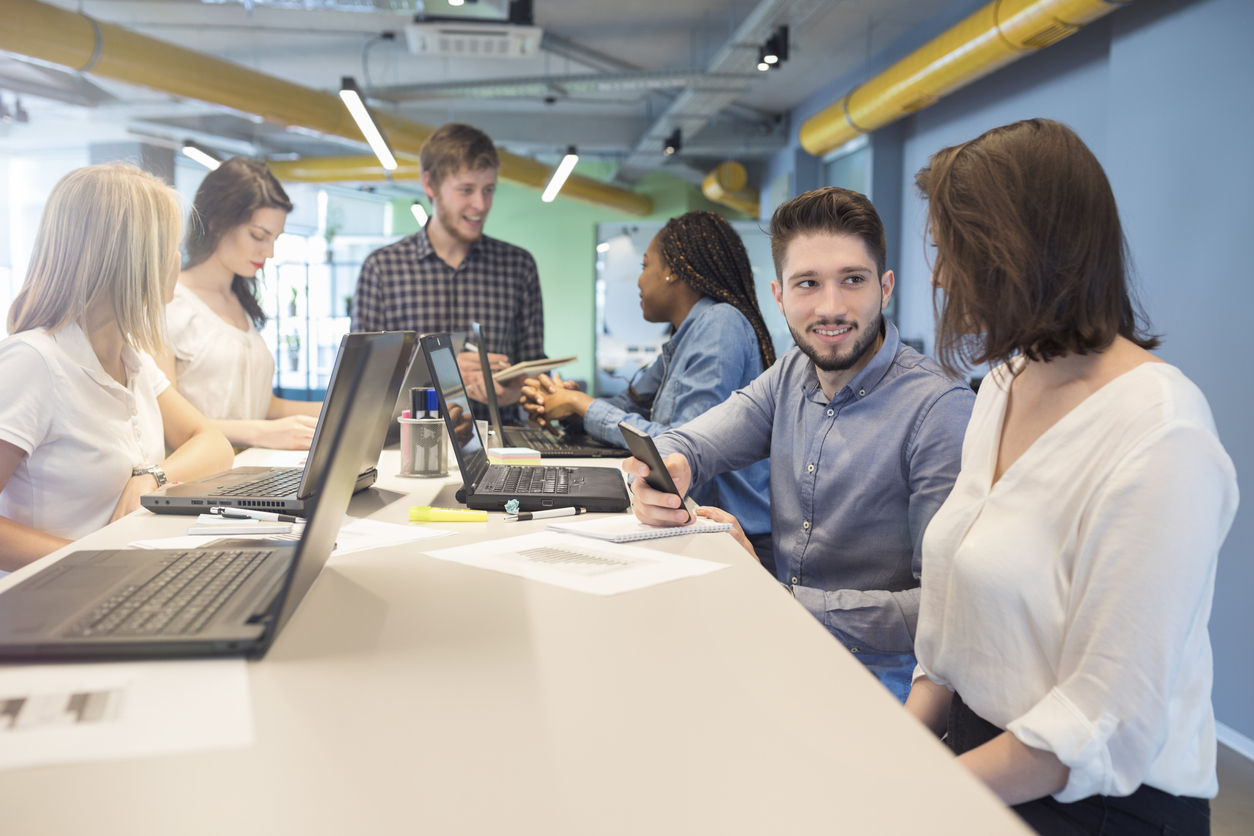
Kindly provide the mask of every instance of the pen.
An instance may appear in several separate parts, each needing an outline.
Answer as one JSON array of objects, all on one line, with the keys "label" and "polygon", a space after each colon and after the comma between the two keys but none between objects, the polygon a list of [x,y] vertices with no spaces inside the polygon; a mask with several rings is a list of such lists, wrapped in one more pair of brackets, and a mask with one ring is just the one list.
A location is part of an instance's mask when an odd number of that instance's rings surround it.
[{"label": "pen", "polygon": [[209,513],[228,519],[249,519],[293,523],[303,523],[304,519],[293,516],[231,507],[214,506],[209,509]]},{"label": "pen", "polygon": [[566,507],[547,510],[543,510],[534,512],[520,512],[514,515],[509,515],[504,518],[505,521],[525,521],[535,519],[539,519],[575,515],[586,513],[586,509],[581,507]]}]

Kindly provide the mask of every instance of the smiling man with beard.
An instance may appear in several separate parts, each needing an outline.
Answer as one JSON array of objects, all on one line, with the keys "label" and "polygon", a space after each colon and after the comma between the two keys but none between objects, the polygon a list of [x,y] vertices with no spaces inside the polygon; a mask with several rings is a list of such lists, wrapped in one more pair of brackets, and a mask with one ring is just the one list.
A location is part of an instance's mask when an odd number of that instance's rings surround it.
[{"label": "smiling man with beard", "polygon": [[[419,232],[372,253],[363,264],[353,304],[352,325],[353,331],[412,330],[423,333],[468,331],[472,320],[481,323],[490,361],[497,369],[544,356],[543,305],[535,260],[526,250],[482,234],[496,188],[499,157],[489,136],[469,125],[451,123],[441,126],[428,139],[420,153],[423,189],[433,206],[433,215]],[[470,396],[481,403],[486,399],[478,351],[466,351],[457,358]],[[524,378],[519,376],[506,387],[496,384],[501,404],[517,403]]]},{"label": "smiling man with beard", "polygon": [[[769,225],[777,277],[771,289],[798,345],[748,386],[696,419],[655,439],[679,490],[769,457],[772,534],[778,580],[900,699],[906,699],[914,666],[913,643],[918,614],[922,540],[927,524],[948,495],[959,470],[963,438],[975,398],[968,386],[947,376],[936,363],[902,343],[894,324],[881,315],[894,288],[894,274],[886,270],[884,225],[866,196],[833,186],[799,196],[778,208]],[[676,497],[656,492],[638,478],[632,486],[636,516],[651,524],[680,525],[688,520]],[[634,458],[623,463],[627,473],[646,476],[648,468]],[[699,514],[718,520],[732,520],[720,509],[703,509]]]}]

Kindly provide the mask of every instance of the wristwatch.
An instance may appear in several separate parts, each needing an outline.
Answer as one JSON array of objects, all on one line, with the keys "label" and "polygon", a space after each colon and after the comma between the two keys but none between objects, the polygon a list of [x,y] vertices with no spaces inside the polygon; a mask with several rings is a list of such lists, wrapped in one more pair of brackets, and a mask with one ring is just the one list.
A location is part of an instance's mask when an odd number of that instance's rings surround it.
[{"label": "wristwatch", "polygon": [[132,477],[136,476],[148,474],[152,475],[156,480],[158,489],[166,485],[168,480],[165,471],[158,465],[143,467],[135,467],[132,471]]}]

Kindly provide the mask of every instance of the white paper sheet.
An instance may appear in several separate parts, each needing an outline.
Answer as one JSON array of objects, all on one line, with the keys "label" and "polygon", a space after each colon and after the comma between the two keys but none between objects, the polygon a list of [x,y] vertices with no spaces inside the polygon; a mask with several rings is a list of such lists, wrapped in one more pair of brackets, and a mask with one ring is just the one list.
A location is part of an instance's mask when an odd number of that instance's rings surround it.
[{"label": "white paper sheet", "polygon": [[242,659],[126,663],[12,666],[0,667],[0,770],[60,763],[91,762],[207,750],[251,746],[254,740],[247,667]]},{"label": "white paper sheet", "polygon": [[[437,538],[453,534],[451,530],[412,525],[403,525],[346,516],[336,536],[336,547],[333,556],[410,542]],[[131,542],[130,547],[146,549],[176,549],[199,548],[212,545],[213,541],[224,536],[210,534],[143,540]],[[232,535],[229,539],[299,540],[304,526],[299,524],[294,527],[293,533],[284,535]]]},{"label": "white paper sheet", "polygon": [[595,542],[585,538],[547,531],[423,553],[435,558],[505,573],[581,592],[600,595],[611,595],[637,590],[683,578],[698,576],[726,568],[724,564],[607,542]]}]

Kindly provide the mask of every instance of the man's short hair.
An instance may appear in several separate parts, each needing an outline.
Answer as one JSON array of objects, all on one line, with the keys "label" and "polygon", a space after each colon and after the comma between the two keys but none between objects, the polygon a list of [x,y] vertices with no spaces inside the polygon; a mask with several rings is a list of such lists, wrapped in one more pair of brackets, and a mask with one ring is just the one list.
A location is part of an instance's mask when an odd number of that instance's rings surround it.
[{"label": "man's short hair", "polygon": [[458,123],[448,123],[437,129],[425,142],[420,152],[422,173],[430,173],[433,186],[438,186],[446,176],[462,170],[473,171],[500,167],[498,155],[492,140],[483,132],[471,126]]},{"label": "man's short hair", "polygon": [[772,253],[777,278],[782,282],[782,265],[788,245],[798,237],[820,234],[848,234],[862,239],[875,262],[877,275],[882,276],[886,270],[886,238],[883,224],[872,203],[865,195],[840,187],[826,187],[804,193],[778,207],[772,217],[769,225]]}]

